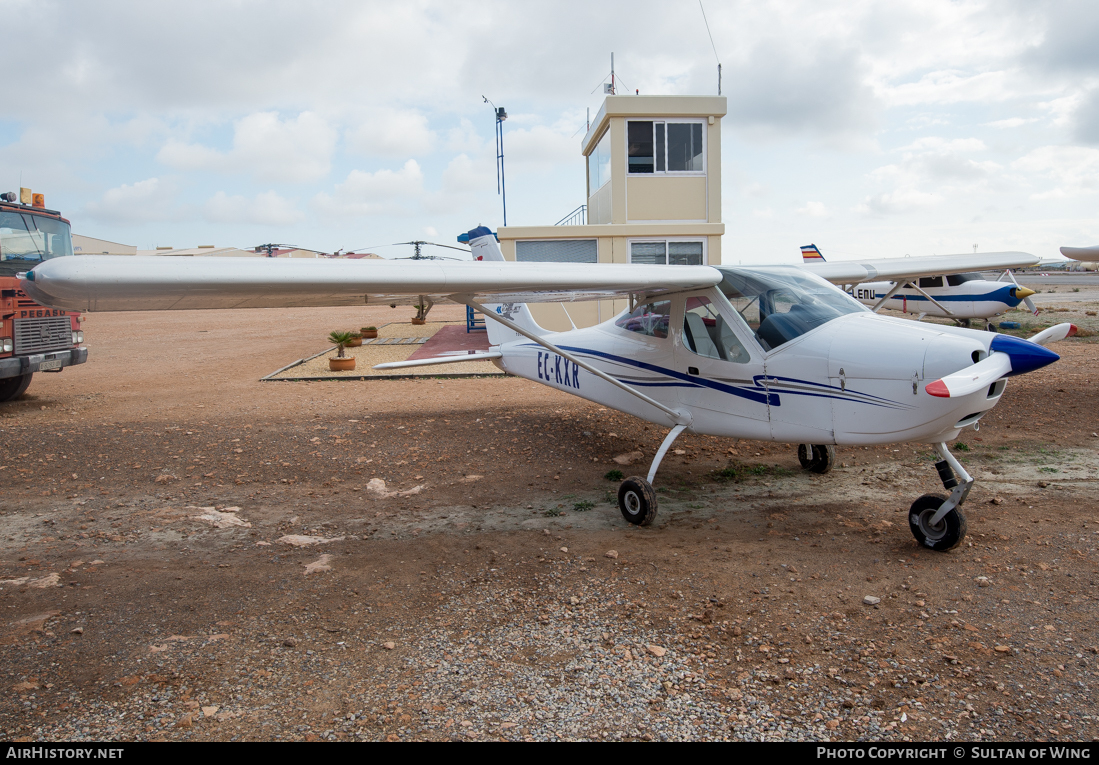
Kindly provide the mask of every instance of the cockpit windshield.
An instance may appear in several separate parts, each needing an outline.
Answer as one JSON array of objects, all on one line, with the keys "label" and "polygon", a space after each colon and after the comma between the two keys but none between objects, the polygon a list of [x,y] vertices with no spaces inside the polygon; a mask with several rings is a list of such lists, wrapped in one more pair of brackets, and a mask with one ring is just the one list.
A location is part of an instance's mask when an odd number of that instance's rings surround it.
[{"label": "cockpit windshield", "polygon": [[32,269],[39,263],[47,259],[73,254],[70,228],[67,222],[54,218],[16,211],[2,210],[0,214],[0,275],[11,275]]},{"label": "cockpit windshield", "polygon": [[724,277],[718,288],[755,333],[756,338],[765,350],[771,350],[840,316],[870,310],[844,292],[817,276],[795,267],[751,268],[735,268],[719,267]]}]

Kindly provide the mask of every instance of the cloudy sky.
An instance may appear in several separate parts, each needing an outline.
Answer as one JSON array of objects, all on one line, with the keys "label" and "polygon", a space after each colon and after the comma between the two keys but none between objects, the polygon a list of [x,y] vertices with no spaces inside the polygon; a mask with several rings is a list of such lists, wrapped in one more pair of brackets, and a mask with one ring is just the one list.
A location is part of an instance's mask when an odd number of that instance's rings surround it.
[{"label": "cloudy sky", "polygon": [[[584,167],[579,148],[587,109],[598,110],[612,50],[620,84],[645,94],[715,94],[717,62],[697,0],[646,2],[294,2],[62,2],[5,0],[4,70],[9,80],[0,120],[0,191],[29,186],[72,220],[75,232],[139,246],[253,245],[271,240],[331,251],[422,238],[448,243],[474,225],[502,223],[496,187],[492,112],[482,95],[508,109],[505,137],[509,224],[551,224],[585,201]],[[815,242],[829,258],[1017,249],[1052,256],[1059,246],[1099,243],[1099,4],[1093,1],[907,2],[724,2],[704,1],[730,107],[723,129],[723,209],[725,262],[795,262],[799,245]]]}]

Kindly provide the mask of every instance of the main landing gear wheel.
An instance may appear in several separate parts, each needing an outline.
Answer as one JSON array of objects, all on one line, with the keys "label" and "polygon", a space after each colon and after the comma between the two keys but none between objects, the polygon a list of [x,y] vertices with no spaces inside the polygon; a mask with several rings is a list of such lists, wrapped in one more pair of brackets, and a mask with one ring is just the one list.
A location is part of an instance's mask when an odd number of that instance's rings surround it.
[{"label": "main landing gear wheel", "polygon": [[986,328],[988,332],[996,333],[997,329],[994,323],[990,322],[988,322]]},{"label": "main landing gear wheel", "polygon": [[932,525],[930,521],[947,498],[940,495],[928,494],[920,497],[912,504],[909,513],[910,528],[915,538],[921,545],[937,551],[946,551],[958,545],[966,535],[967,525],[965,515],[957,508],[951,510],[937,523]]},{"label": "main landing gear wheel", "polygon": [[807,445],[801,443],[798,447],[798,457],[802,468],[820,474],[825,474],[831,471],[835,462],[835,448],[831,445],[811,445],[812,455],[808,453]]},{"label": "main landing gear wheel", "polygon": [[657,498],[651,484],[643,478],[635,476],[625,479],[619,487],[618,496],[618,504],[623,516],[629,523],[641,526],[651,525],[657,515]]},{"label": "main landing gear wheel", "polygon": [[0,403],[5,402],[12,401],[20,397],[28,388],[34,373],[28,373],[28,374],[7,378],[0,380]]}]

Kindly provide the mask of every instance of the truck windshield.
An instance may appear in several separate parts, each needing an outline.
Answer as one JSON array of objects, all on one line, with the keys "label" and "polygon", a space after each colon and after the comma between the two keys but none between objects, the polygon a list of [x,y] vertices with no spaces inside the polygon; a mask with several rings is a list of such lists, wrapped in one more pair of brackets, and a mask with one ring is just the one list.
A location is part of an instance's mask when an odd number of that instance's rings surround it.
[{"label": "truck windshield", "polygon": [[756,339],[764,349],[769,351],[842,315],[870,310],[844,292],[817,276],[795,267],[774,267],[770,268],[718,268],[725,277],[718,287],[755,333]]},{"label": "truck windshield", "polygon": [[8,276],[31,269],[43,260],[73,254],[70,227],[66,222],[53,218],[24,212],[1,210],[0,215],[0,275]]}]

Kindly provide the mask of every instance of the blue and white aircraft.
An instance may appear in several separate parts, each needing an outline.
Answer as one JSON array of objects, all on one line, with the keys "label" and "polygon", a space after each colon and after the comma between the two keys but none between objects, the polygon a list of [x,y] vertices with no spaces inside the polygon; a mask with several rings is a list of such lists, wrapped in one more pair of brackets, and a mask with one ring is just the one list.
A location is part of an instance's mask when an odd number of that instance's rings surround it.
[{"label": "blue and white aircraft", "polygon": [[[964,428],[976,425],[1003,397],[1008,377],[1033,371],[1059,359],[1042,344],[1068,336],[1072,325],[1058,325],[1028,340],[949,326],[919,324],[879,315],[805,268],[531,263],[505,262],[491,230],[480,226],[467,234],[475,262],[358,261],[273,259],[186,259],[96,256],[65,257],[46,261],[27,273],[21,285],[32,298],[48,306],[84,311],[315,306],[440,302],[446,300],[471,307],[486,315],[491,349],[481,353],[378,365],[388,368],[488,359],[505,371],[669,428],[645,476],[628,476],[618,488],[618,505],[627,522],[650,525],[658,512],[653,483],[661,460],[682,432],[795,444],[804,468],[823,474],[833,467],[836,445],[867,445],[911,441],[931,444],[941,458],[936,466],[948,496],[933,493],[916,499],[907,512],[911,531],[920,544],[935,550],[949,550],[963,539],[967,525],[961,507],[975,482],[946,446]],[[628,308],[599,326],[553,333],[536,324],[526,302],[628,298]],[[1006,269],[1017,255],[991,259]],[[929,259],[929,273],[940,273],[941,261]],[[905,263],[911,274],[917,259]]]},{"label": "blue and white aircraft", "polygon": [[[840,275],[825,276],[834,283],[841,284],[849,294],[876,312],[883,308],[914,314],[921,320],[926,316],[950,318],[961,326],[969,327],[971,320],[979,320],[990,331],[996,331],[991,319],[1024,303],[1035,316],[1038,311],[1030,297],[1036,292],[1017,283],[1009,267],[988,265],[1004,261],[1002,256],[1019,256],[1025,253],[989,253],[963,255],[939,256],[944,262],[944,271],[929,275],[917,265],[913,273],[897,273],[896,269],[904,269],[907,263],[917,264],[922,258],[902,258],[869,261],[874,264],[887,263],[893,270],[891,281],[868,281],[854,284]],[[843,262],[827,263],[815,244],[801,246],[803,264],[824,276],[829,266],[842,266]],[[972,271],[992,268],[1005,269],[999,280],[991,281]],[[1038,258],[1027,255],[1017,265],[1033,265],[1039,262]]]}]

